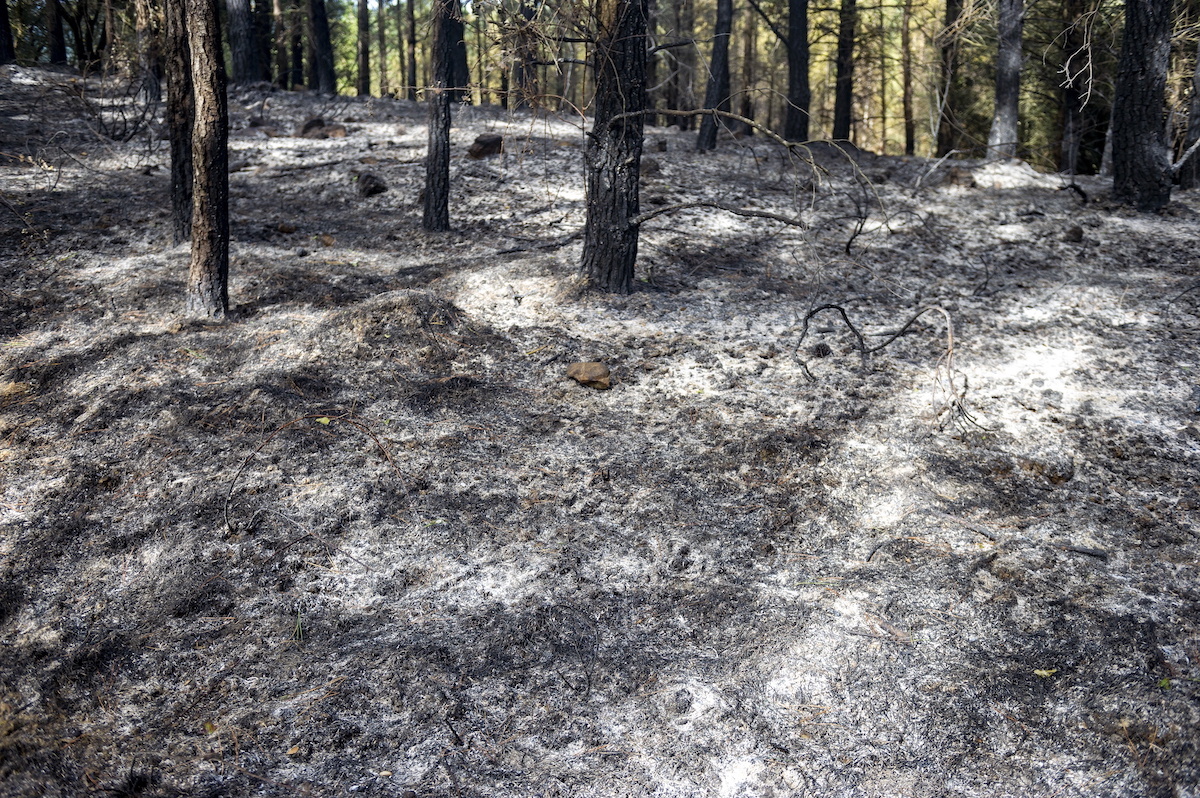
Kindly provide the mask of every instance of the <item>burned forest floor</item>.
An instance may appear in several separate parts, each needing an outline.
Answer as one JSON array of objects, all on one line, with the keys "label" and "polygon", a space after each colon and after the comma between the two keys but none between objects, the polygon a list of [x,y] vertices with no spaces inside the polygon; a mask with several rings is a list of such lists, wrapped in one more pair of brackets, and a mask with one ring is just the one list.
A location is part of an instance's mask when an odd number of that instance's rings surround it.
[{"label": "burned forest floor", "polygon": [[[647,126],[642,209],[692,204],[644,222],[636,291],[620,297],[580,289],[584,128],[579,118],[466,107],[455,110],[450,234],[421,231],[425,109],[416,103],[239,90],[231,92],[231,321],[210,326],[182,316],[189,248],[170,245],[168,152],[158,123],[123,143],[112,138],[140,121],[72,76],[6,66],[0,89],[0,796],[259,796],[1106,796],[1196,798],[1200,785],[1200,193],[1179,192],[1163,215],[1142,215],[1111,204],[1105,182],[1039,174],[1026,166],[877,156],[821,145],[788,153],[760,136],[723,139],[715,153],[696,153],[693,133]],[[611,388],[598,391],[566,377],[568,365],[591,360],[610,368]],[[482,132],[504,135],[504,153],[474,161],[466,149]],[[295,135],[319,115],[326,138]],[[728,214],[701,201],[766,215]]]}]

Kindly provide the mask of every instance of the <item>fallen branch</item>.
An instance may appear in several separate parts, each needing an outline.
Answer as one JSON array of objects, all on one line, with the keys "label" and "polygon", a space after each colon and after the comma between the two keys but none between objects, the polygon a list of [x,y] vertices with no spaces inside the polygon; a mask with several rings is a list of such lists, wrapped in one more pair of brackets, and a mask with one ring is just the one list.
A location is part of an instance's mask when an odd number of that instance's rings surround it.
[{"label": "fallen branch", "polygon": [[807,229],[809,225],[801,220],[765,211],[759,211],[732,206],[718,201],[699,200],[669,205],[641,214],[629,220],[629,226],[636,227],[647,221],[664,214],[692,208],[705,207],[719,209],[739,216],[770,219],[790,225]]}]

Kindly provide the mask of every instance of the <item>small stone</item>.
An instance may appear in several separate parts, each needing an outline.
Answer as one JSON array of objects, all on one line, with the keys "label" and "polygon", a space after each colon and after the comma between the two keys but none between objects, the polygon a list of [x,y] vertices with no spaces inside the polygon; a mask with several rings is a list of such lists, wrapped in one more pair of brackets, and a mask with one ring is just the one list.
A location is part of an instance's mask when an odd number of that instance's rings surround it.
[{"label": "small stone", "polygon": [[599,390],[611,389],[611,377],[609,368],[601,362],[576,362],[569,365],[567,369],[567,376],[584,386]]},{"label": "small stone", "polygon": [[1063,233],[1063,240],[1067,242],[1076,243],[1082,242],[1084,237],[1084,232],[1081,226],[1077,225],[1070,225]]},{"label": "small stone", "polygon": [[325,122],[323,118],[319,117],[312,117],[300,125],[295,134],[298,137],[318,139],[322,139],[327,137],[325,130]]},{"label": "small stone", "polygon": [[277,226],[278,232],[284,234],[291,234],[297,232],[298,228],[295,224],[284,222],[280,222]]}]

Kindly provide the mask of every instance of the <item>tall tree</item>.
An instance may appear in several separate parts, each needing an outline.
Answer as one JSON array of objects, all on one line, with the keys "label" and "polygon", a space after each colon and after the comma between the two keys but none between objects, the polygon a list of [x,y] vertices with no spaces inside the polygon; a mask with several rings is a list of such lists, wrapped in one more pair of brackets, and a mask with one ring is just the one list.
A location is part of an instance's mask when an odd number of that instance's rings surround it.
[{"label": "tall tree", "polygon": [[186,308],[189,315],[212,320],[224,320],[228,311],[229,228],[228,203],[228,111],[226,95],[226,80],[218,19],[217,0],[187,0],[189,40],[195,108],[193,132],[193,206],[191,262],[187,289]]},{"label": "tall tree", "polygon": [[415,0],[406,0],[407,20],[407,59],[408,99],[413,101],[417,100],[417,86],[418,82],[416,53],[417,45]]},{"label": "tall tree", "polygon": [[321,94],[335,94],[337,89],[331,36],[325,0],[309,0],[309,21],[312,41],[310,50],[313,58],[313,83],[309,86]]},{"label": "tall tree", "polygon": [[858,15],[856,0],[841,0],[839,19],[836,59],[835,103],[832,136],[836,140],[849,140],[851,136],[852,108],[853,100],[854,50]]},{"label": "tall tree", "polygon": [[1193,188],[1200,184],[1200,157],[1191,149],[1200,139],[1200,42],[1198,42],[1197,62],[1192,76],[1188,115],[1188,124],[1184,143],[1185,153],[1185,160],[1180,164],[1179,173],[1179,179],[1180,187],[1184,189]]},{"label": "tall tree", "polygon": [[406,66],[405,4],[404,0],[397,0],[395,11],[398,36],[397,37],[398,52],[399,86],[396,97],[408,97],[406,88],[410,83]]},{"label": "tall tree", "polygon": [[[755,92],[751,89],[755,86],[756,76],[756,54],[758,47],[757,31],[758,31],[757,21],[752,15],[744,14],[743,18],[744,32],[740,101],[738,112],[743,118],[753,120],[755,116]],[[754,131],[753,126],[743,125],[742,129],[743,135],[752,135]]]},{"label": "tall tree", "polygon": [[254,20],[251,0],[226,0],[232,70],[232,83],[243,84],[255,82],[260,79],[259,50],[254,30]]},{"label": "tall tree", "polygon": [[[732,30],[733,9],[732,0],[717,0],[713,47],[704,107],[728,112],[730,105],[730,78],[729,47]],[[697,150],[704,151],[715,149],[717,141],[718,120],[715,114],[708,114],[702,118],[698,135]]]},{"label": "tall tree", "polygon": [[464,16],[461,0],[453,0],[450,10],[449,33],[452,50],[452,71],[449,84],[452,88],[451,96],[453,100],[458,101],[469,100],[471,78],[468,59]]},{"label": "tall tree", "polygon": [[291,39],[290,46],[290,68],[289,87],[294,89],[304,85],[304,31],[306,17],[299,4],[302,0],[289,0],[289,31]]},{"label": "tall tree", "polygon": [[1143,211],[1156,211],[1166,206],[1170,198],[1172,183],[1171,166],[1165,128],[1165,91],[1171,32],[1171,0],[1125,0],[1125,27],[1117,71],[1111,129],[1115,200],[1133,205]]},{"label": "tall tree", "polygon": [[166,117],[170,146],[171,220],[172,243],[178,245],[191,238],[193,194],[192,133],[194,122],[194,106],[186,0],[166,0],[165,70],[167,82],[167,102]]},{"label": "tall tree", "polygon": [[454,70],[454,51],[452,13],[457,0],[434,0],[432,28],[433,40],[431,53],[433,78],[428,94],[429,117],[423,226],[427,231],[440,232],[450,231],[449,206],[449,175],[452,86]]},{"label": "tall tree", "polygon": [[287,89],[291,88],[288,39],[289,27],[288,17],[285,13],[284,6],[284,0],[273,0],[274,35],[275,55],[272,80],[277,86]]},{"label": "tall tree", "polygon": [[380,95],[386,97],[390,95],[390,90],[388,70],[387,33],[387,16],[386,0],[378,0],[377,29],[377,38],[379,57]]},{"label": "tall tree", "polygon": [[45,7],[50,63],[56,65],[65,65],[67,61],[67,52],[63,21],[63,10],[59,0],[47,0]]},{"label": "tall tree", "polygon": [[371,92],[370,59],[371,42],[370,31],[370,15],[369,0],[358,0],[357,15],[357,41],[356,62],[357,70],[356,79],[357,95],[362,96],[370,96]]},{"label": "tall tree", "polygon": [[938,101],[937,156],[944,156],[956,149],[961,139],[960,114],[967,100],[959,63],[960,29],[963,13],[963,0],[946,0],[945,26],[939,35],[941,76]]},{"label": "tall tree", "polygon": [[902,109],[904,120],[904,155],[909,156],[915,155],[915,120],[913,102],[913,62],[912,33],[913,0],[904,0],[902,11],[901,30]]},{"label": "tall tree", "polygon": [[271,82],[275,80],[272,64],[273,24],[271,4],[273,0],[254,0],[254,33],[257,44],[259,72],[258,81]]},{"label": "tall tree", "polygon": [[988,139],[988,158],[1014,158],[1017,153],[1021,66],[1022,62],[1022,36],[1025,12],[1024,0],[998,0],[998,45],[996,61],[995,94],[994,113]]},{"label": "tall tree", "polygon": [[1085,93],[1088,89],[1088,76],[1091,59],[1089,37],[1085,36],[1083,16],[1087,11],[1083,0],[1065,0],[1062,5],[1063,29],[1058,40],[1062,42],[1059,60],[1059,87],[1061,115],[1058,169],[1072,176],[1078,173],[1083,134],[1083,114]]},{"label": "tall tree", "polygon": [[536,10],[527,0],[522,0],[518,6],[516,14],[512,16],[509,22],[513,29],[512,38],[513,62],[510,92],[516,97],[510,97],[508,107],[514,109],[533,106],[539,93],[537,82],[537,37],[534,25]]},{"label": "tall tree", "polygon": [[806,141],[809,137],[809,128],[811,97],[809,77],[810,48],[809,43],[808,0],[789,0],[788,31],[783,40],[787,49],[788,77],[784,131],[784,137],[790,141]]},{"label": "tall tree", "polygon": [[595,7],[596,38],[593,47],[593,70],[596,82],[594,123],[585,147],[585,197],[586,213],[581,274],[588,283],[608,292],[628,293],[632,287],[640,231],[633,221],[639,211],[639,179],[644,127],[647,17],[646,0],[597,0]]},{"label": "tall tree", "polygon": [[0,0],[0,65],[13,63],[16,59],[14,42],[8,9],[7,0]]}]

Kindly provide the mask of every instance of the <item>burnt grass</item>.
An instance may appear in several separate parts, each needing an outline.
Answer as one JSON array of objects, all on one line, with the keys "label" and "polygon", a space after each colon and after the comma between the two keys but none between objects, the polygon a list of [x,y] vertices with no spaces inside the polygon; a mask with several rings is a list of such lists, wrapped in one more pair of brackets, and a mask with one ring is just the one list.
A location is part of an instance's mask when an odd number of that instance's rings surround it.
[{"label": "burnt grass", "polygon": [[[582,221],[581,131],[569,119],[456,109],[451,234],[420,231],[424,108],[402,101],[329,100],[251,90],[232,93],[232,320],[207,326],[181,316],[188,249],[168,246],[166,145],[141,137],[122,144],[99,136],[80,110],[100,89],[35,69],[3,68],[0,90],[0,796],[530,796],[1195,796],[1200,794],[1200,540],[1200,289],[1198,196],[1182,191],[1161,217],[1111,206],[1102,181],[1081,179],[1082,194],[1019,164],[941,163],[819,148],[790,157],[763,140],[724,141],[713,155],[694,154],[692,133],[649,127],[645,207],[706,199],[803,219],[807,228],[693,208],[645,224],[638,289],[627,297],[584,292],[574,280]],[[565,378],[568,363],[600,359],[612,369],[613,389],[597,392]],[[285,135],[315,114],[346,125],[345,139],[311,140]],[[472,162],[465,149],[479,132],[504,133],[506,154]],[[874,348],[921,310],[935,307],[869,357],[836,310],[810,311],[837,304]],[[354,189],[364,170],[389,187],[367,198]]]}]

